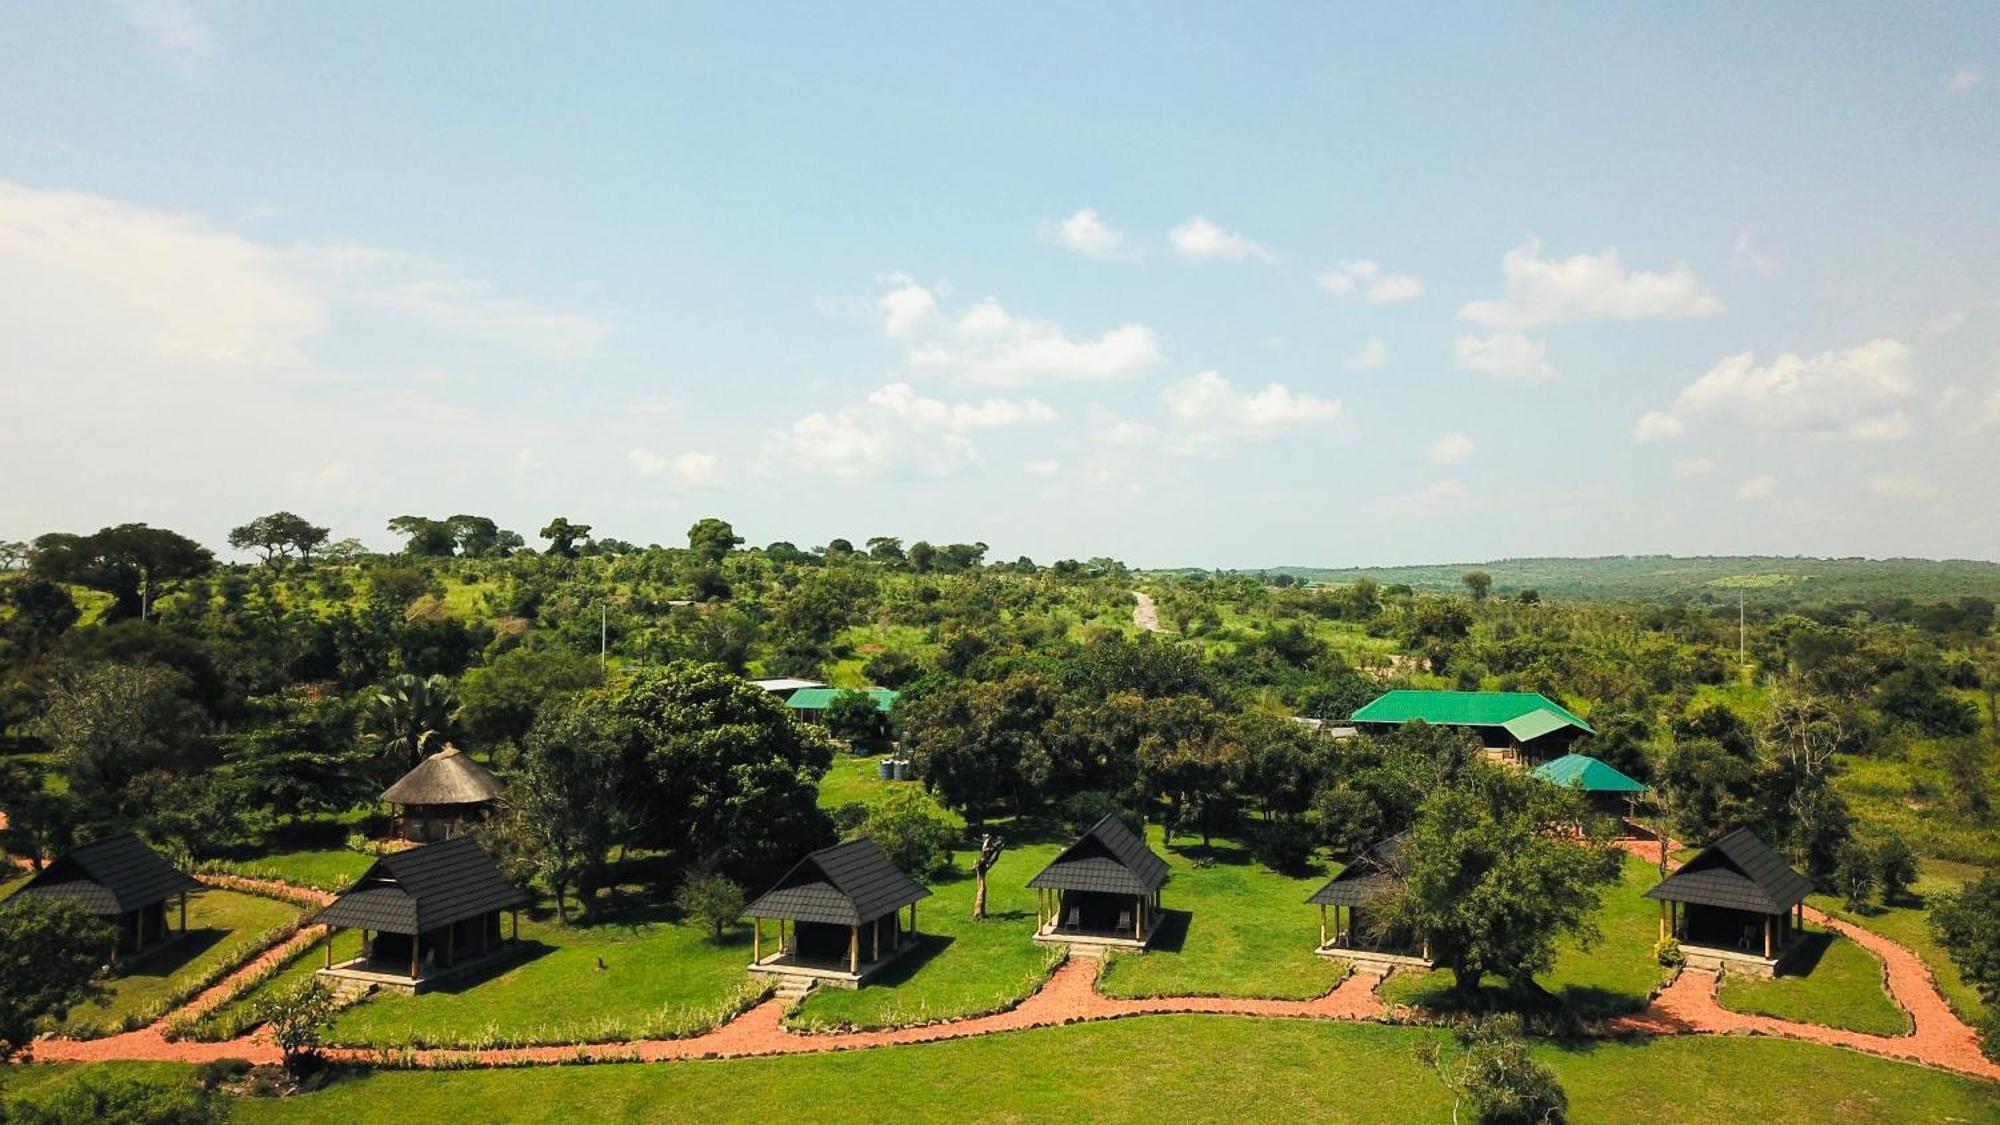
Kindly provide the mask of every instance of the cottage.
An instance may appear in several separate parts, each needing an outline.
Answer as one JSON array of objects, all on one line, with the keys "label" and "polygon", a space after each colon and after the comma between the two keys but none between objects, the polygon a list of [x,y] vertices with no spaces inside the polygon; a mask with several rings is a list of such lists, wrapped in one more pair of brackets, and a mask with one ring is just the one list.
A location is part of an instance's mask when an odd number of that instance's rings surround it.
[{"label": "cottage", "polygon": [[1317,951],[1321,956],[1341,958],[1378,973],[1399,966],[1431,966],[1428,943],[1409,933],[1382,925],[1377,913],[1385,901],[1397,895],[1405,876],[1404,851],[1406,836],[1400,835],[1378,842],[1347,866],[1305,901],[1320,908],[1320,943]]},{"label": "cottage", "polygon": [[55,860],[18,891],[16,895],[68,898],[116,928],[109,959],[138,951],[168,939],[172,933],[167,918],[167,900],[178,899],[179,933],[187,932],[187,893],[202,890],[202,884],[178,869],[133,834],[127,833],[75,847]]},{"label": "cottage", "polygon": [[1635,815],[1637,801],[1646,791],[1646,786],[1606,763],[1587,755],[1571,753],[1536,767],[1532,772],[1539,779],[1581,791],[1592,810],[1620,820]]},{"label": "cottage", "polygon": [[[503,949],[501,913],[512,912],[511,940],[518,938],[518,909],[529,902],[528,896],[504,878],[494,860],[470,835],[381,856],[350,889],[308,921],[329,926],[325,966],[318,974],[346,987],[378,986],[413,995],[441,978],[467,969]],[[334,937],[341,928],[361,930],[360,955],[335,964]]]},{"label": "cottage", "polygon": [[1676,938],[1691,967],[1742,972],[1769,978],[1803,932],[1803,901],[1814,884],[1793,869],[1748,828],[1739,828],[1711,844],[1645,894],[1661,903],[1660,936]]},{"label": "cottage", "polygon": [[[803,858],[768,891],[744,909],[753,922],[753,973],[854,988],[916,943],[917,902],[931,893],[900,870],[883,850],[871,840],[859,839],[817,851]],[[764,919],[777,920],[777,947],[767,956],[764,951]],[[910,910],[906,929],[900,912],[905,906]]]},{"label": "cottage", "polygon": [[382,800],[399,808],[392,818],[390,833],[393,838],[422,842],[447,840],[469,831],[485,821],[496,808],[502,787],[495,775],[450,744],[422,761],[381,794]]},{"label": "cottage", "polygon": [[1162,920],[1161,891],[1170,874],[1167,862],[1155,853],[1115,815],[1107,814],[1062,852],[1027,884],[1039,893],[1037,941],[1080,949],[1116,948],[1143,949],[1148,945]]},{"label": "cottage", "polygon": [[1487,692],[1396,690],[1383,694],[1354,713],[1351,721],[1365,733],[1382,733],[1413,721],[1462,730],[1476,736],[1490,759],[1529,767],[1565,754],[1578,739],[1596,732],[1581,718],[1537,692]]}]

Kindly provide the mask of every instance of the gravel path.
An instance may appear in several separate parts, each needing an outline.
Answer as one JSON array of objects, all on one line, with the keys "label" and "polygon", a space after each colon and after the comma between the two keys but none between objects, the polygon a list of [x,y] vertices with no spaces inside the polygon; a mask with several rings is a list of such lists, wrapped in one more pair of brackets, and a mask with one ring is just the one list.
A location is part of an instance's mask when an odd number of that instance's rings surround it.
[{"label": "gravel path", "polygon": [[1145,632],[1161,633],[1165,631],[1159,621],[1157,603],[1151,595],[1135,590],[1132,594],[1134,601],[1133,619],[1136,627]]}]

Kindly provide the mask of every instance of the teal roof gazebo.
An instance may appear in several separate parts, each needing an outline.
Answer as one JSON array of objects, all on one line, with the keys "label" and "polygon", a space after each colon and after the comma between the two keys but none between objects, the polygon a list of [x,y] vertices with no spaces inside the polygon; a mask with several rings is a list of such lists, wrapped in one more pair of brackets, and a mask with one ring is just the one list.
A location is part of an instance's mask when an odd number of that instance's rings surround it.
[{"label": "teal roof gazebo", "polygon": [[1635,796],[1646,791],[1647,787],[1606,763],[1587,755],[1571,753],[1536,767],[1532,772],[1535,777],[1555,784],[1576,788],[1588,793],[1609,793]]}]

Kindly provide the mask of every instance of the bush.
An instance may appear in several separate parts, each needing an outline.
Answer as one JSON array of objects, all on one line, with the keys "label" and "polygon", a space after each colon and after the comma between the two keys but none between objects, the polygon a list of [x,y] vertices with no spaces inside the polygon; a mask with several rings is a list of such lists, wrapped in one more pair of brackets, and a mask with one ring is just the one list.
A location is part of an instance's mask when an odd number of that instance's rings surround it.
[{"label": "bush", "polygon": [[1315,841],[1312,830],[1303,822],[1292,820],[1269,821],[1257,827],[1253,834],[1253,845],[1258,858],[1275,870],[1286,873],[1297,873],[1306,869],[1312,860]]},{"label": "bush", "polygon": [[1883,902],[1889,905],[1904,898],[1918,875],[1916,859],[1911,849],[1901,836],[1892,834],[1885,839],[1875,852],[1874,859],[1876,880],[1881,888]]},{"label": "bush", "polygon": [[1860,842],[1850,841],[1841,849],[1835,871],[1835,882],[1848,910],[1858,910],[1865,906],[1874,885],[1876,866],[1874,858]]},{"label": "bush", "polygon": [[0,1104],[0,1117],[12,1125],[70,1125],[81,1121],[100,1125],[217,1125],[228,1120],[230,1110],[221,1098],[189,1076],[165,1081],[97,1067],[85,1067],[69,1077],[12,1095]]},{"label": "bush", "polygon": [[1670,937],[1659,940],[1653,947],[1653,954],[1656,961],[1663,966],[1671,968],[1678,968],[1686,964],[1686,957],[1675,938]]},{"label": "bush", "polygon": [[914,786],[901,786],[892,790],[885,800],[871,809],[858,833],[879,845],[903,871],[920,880],[944,872],[952,863],[952,846],[957,836],[957,829],[934,799]]},{"label": "bush", "polygon": [[258,1017],[268,1026],[271,1039],[281,1050],[286,1070],[297,1077],[313,1069],[319,1060],[324,1034],[331,1022],[334,1008],[334,995],[323,982],[315,978],[306,981],[295,988],[265,997],[258,1006]]},{"label": "bush", "polygon": [[1427,1047],[1424,1056],[1457,1097],[1470,1104],[1478,1121],[1498,1125],[1559,1125],[1567,1120],[1567,1097],[1553,1071],[1529,1057],[1519,1015],[1505,1014],[1477,1021],[1458,1032],[1464,1055],[1447,1066],[1435,1044]]},{"label": "bush", "polygon": [[724,928],[742,915],[746,900],[743,888],[722,874],[690,872],[675,892],[674,904],[690,921],[698,921],[712,928],[712,940],[720,942]]}]

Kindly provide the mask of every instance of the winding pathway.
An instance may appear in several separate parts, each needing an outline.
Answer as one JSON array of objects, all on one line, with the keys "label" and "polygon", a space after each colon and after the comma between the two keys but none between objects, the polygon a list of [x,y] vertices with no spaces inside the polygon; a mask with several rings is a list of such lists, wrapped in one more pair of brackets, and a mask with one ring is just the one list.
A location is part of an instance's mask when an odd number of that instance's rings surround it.
[{"label": "winding pathway", "polygon": [[1152,595],[1134,589],[1132,596],[1134,600],[1133,617],[1135,626],[1143,632],[1160,633],[1165,631],[1160,623],[1157,604]]}]

